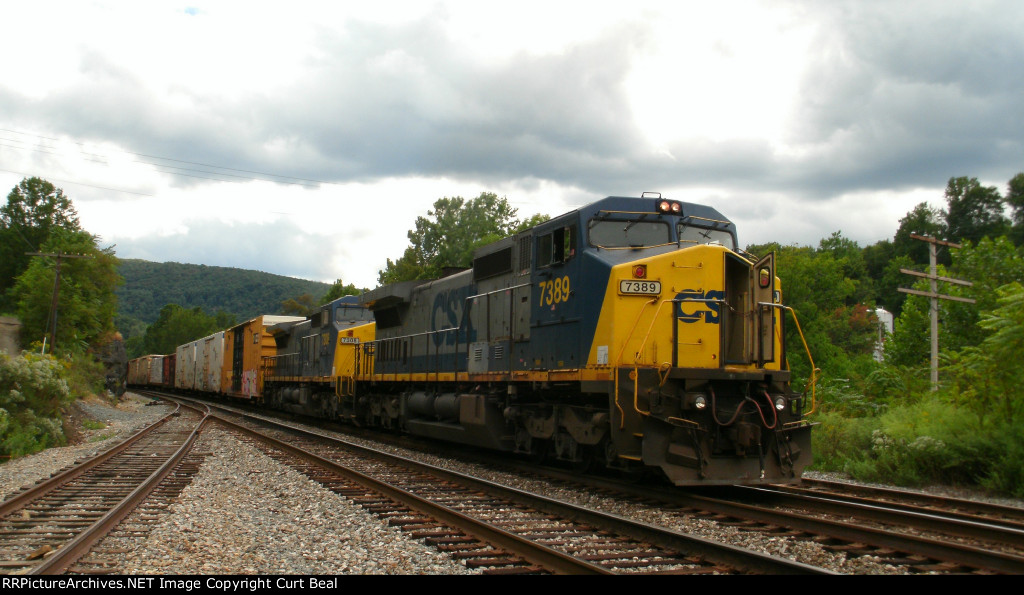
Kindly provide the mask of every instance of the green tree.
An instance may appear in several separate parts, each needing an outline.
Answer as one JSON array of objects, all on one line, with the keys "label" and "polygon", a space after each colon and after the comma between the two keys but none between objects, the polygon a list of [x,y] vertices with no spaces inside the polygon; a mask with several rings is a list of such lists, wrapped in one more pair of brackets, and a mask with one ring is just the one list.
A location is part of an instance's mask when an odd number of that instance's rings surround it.
[{"label": "green tree", "polygon": [[50,235],[52,229],[58,228],[70,231],[81,231],[78,215],[69,198],[64,195],[63,191],[47,181],[36,177],[26,178],[8,194],[7,202],[0,210],[0,300],[4,300],[6,292],[14,285],[15,281],[29,266],[31,259],[26,253],[39,251]]},{"label": "green tree", "polygon": [[957,243],[969,241],[976,243],[984,237],[997,237],[1008,234],[1010,227],[1009,221],[1003,214],[1003,201],[997,188],[981,186],[976,178],[956,177],[949,180],[945,194],[948,206],[946,216],[946,233],[949,240]]},{"label": "green tree", "polygon": [[478,197],[467,201],[461,197],[445,197],[437,200],[426,217],[417,217],[415,229],[408,231],[410,245],[398,261],[387,260],[386,268],[379,272],[378,283],[383,284],[406,280],[435,278],[441,276],[444,268],[451,267],[469,267],[472,263],[472,256],[475,249],[513,234],[523,223],[514,218],[518,211],[510,206],[506,197],[499,198],[495,193],[483,192]]},{"label": "green tree", "polygon": [[1024,350],[1024,288],[1019,281],[999,287],[996,307],[982,317],[978,325],[987,335],[979,345],[965,348],[953,369],[963,402],[973,409],[981,416],[991,416],[1012,426],[1024,412],[1024,388],[1019,379],[1019,367],[1012,363],[1019,362]]},{"label": "green tree", "polygon": [[[777,273],[781,279],[783,303],[795,311],[816,367],[821,369],[824,378],[856,380],[870,373],[875,367],[873,356],[877,329],[871,301],[863,282],[867,277],[861,250],[857,244],[836,233],[821,243],[820,249],[772,244],[748,247],[747,251],[757,254],[776,253]],[[787,359],[796,377],[805,380],[810,374],[810,365],[795,324],[786,324]]]},{"label": "green tree", "polygon": [[342,279],[337,279],[325,295],[320,300],[319,305],[324,305],[341,297],[351,295],[358,295],[366,291],[356,288],[354,284],[344,284]]},{"label": "green tree", "polygon": [[1012,211],[1012,215],[1013,227],[1011,233],[1014,243],[1019,246],[1024,245],[1024,171],[1014,176],[1008,183],[1005,201]]},{"label": "green tree", "polygon": [[[970,242],[965,243],[962,248],[952,250],[952,267],[938,266],[938,275],[952,277],[971,282],[971,287],[940,283],[940,293],[953,296],[975,299],[975,304],[943,300],[938,301],[940,328],[939,338],[940,352],[946,354],[977,345],[984,339],[985,333],[979,325],[982,313],[991,311],[997,306],[998,287],[1015,282],[1024,282],[1024,250],[1015,246],[1005,237],[993,239],[985,237],[976,245]],[[925,366],[930,358],[930,299],[922,296],[909,296],[900,315],[896,320],[895,332],[886,345],[886,362],[891,365],[908,367]],[[915,281],[914,288],[924,291],[929,289],[928,280]]]},{"label": "green tree", "polygon": [[845,299],[847,305],[852,305],[866,303],[872,300],[875,293],[873,280],[869,274],[864,250],[854,241],[843,236],[840,231],[835,231],[827,238],[821,240],[817,251],[818,255],[830,254],[845,278],[853,282],[852,292]]},{"label": "green tree", "polygon": [[291,298],[284,300],[281,304],[281,313],[285,315],[308,317],[312,313],[316,306],[312,295],[308,294],[304,294],[295,298]]},{"label": "green tree", "polygon": [[[894,320],[894,331],[886,342],[884,355],[886,364],[895,367],[915,367],[927,366],[930,358],[930,326],[929,299],[918,296],[911,296],[904,302],[900,315]],[[913,285],[916,289],[926,291],[929,283],[925,280],[919,280]],[[944,273],[944,268],[940,267],[940,274]]]},{"label": "green tree", "polygon": [[551,219],[550,216],[545,214],[540,214],[538,213],[525,220],[521,221],[515,228],[512,233],[515,234],[531,229]]},{"label": "green tree", "polygon": [[979,324],[983,312],[990,312],[996,308],[1000,287],[1015,282],[1024,282],[1024,249],[1017,247],[1006,237],[984,237],[978,243],[966,242],[961,248],[952,250],[953,264],[950,268],[953,277],[971,282],[971,286],[950,285],[939,292],[955,296],[975,299],[975,304],[956,302],[943,302],[941,310],[942,324],[941,335],[943,342],[952,349],[959,350],[965,347],[979,344],[986,335]]},{"label": "green tree", "polygon": [[[45,253],[64,253],[84,255],[88,258],[65,259],[62,263],[58,305],[57,348],[76,350],[88,348],[102,335],[114,331],[113,321],[117,308],[115,289],[123,281],[117,271],[118,261],[112,248],[99,249],[96,237],[85,231],[59,228],[51,229],[50,235],[40,249]],[[50,309],[55,280],[56,259],[49,257],[35,257],[25,272],[19,276],[10,292],[23,325],[23,337],[43,339],[52,315]]]},{"label": "green tree", "polygon": [[[893,249],[896,256],[904,255],[909,256],[914,263],[925,264],[929,263],[929,249],[927,243],[912,238],[911,234],[940,239],[946,238],[945,214],[940,210],[931,207],[926,203],[922,202],[900,219],[898,229],[893,240]],[[948,265],[949,261],[948,254],[944,250],[940,250],[939,261]]]},{"label": "green tree", "polygon": [[873,245],[864,247],[863,253],[867,274],[871,278],[873,287],[873,296],[877,305],[898,316],[901,311],[906,295],[897,290],[907,282],[907,276],[899,270],[913,268],[914,263],[910,256],[905,254],[897,254],[893,242],[889,240],[883,240]]},{"label": "green tree", "polygon": [[175,352],[177,347],[191,341],[231,327],[236,324],[234,316],[221,311],[212,316],[207,314],[199,307],[186,309],[176,304],[167,304],[161,310],[158,320],[149,326],[143,338],[141,352],[135,352],[139,346],[129,345],[133,350],[128,357],[136,357],[146,354],[169,354]]},{"label": "green tree", "polygon": [[425,272],[426,267],[421,264],[424,260],[414,247],[410,246],[405,249],[402,257],[394,261],[387,259],[385,269],[380,271],[378,277],[378,284],[380,285],[424,278],[429,278],[429,274]]}]

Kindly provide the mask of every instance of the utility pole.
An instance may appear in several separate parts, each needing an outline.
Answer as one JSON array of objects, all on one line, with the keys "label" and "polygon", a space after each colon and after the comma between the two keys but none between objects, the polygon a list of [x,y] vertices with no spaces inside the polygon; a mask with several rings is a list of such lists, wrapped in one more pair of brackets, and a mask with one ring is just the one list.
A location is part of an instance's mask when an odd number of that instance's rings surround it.
[{"label": "utility pole", "polygon": [[[56,258],[55,276],[55,280],[50,312],[51,316],[47,323],[49,333],[50,347],[51,352],[55,349],[58,314],[58,301],[61,276],[61,264],[63,259],[86,258],[92,258],[92,256],[80,254],[72,254],[60,252],[54,253],[44,253],[32,252],[25,255],[52,257]],[[45,336],[43,352],[45,352]]]},{"label": "utility pole", "polygon": [[970,282],[937,275],[937,246],[942,245],[955,248],[961,248],[959,244],[938,240],[934,238],[910,234],[911,238],[929,243],[929,255],[930,273],[927,274],[907,269],[900,269],[901,273],[929,279],[930,283],[930,291],[926,292],[898,287],[898,292],[923,296],[930,298],[931,346],[931,389],[934,391],[938,389],[938,300],[940,299],[975,304],[975,299],[939,294],[937,286],[938,281],[969,287],[974,285]]}]

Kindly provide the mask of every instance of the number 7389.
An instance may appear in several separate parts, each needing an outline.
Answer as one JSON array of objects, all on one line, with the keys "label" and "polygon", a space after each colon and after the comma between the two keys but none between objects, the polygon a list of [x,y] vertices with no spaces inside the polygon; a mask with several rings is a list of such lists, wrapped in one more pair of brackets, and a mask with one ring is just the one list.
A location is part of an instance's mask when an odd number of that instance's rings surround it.
[{"label": "number 7389", "polygon": [[540,293],[539,299],[541,304],[549,306],[555,304],[568,301],[570,294],[570,280],[568,276],[554,279],[550,281],[542,281],[539,283]]}]

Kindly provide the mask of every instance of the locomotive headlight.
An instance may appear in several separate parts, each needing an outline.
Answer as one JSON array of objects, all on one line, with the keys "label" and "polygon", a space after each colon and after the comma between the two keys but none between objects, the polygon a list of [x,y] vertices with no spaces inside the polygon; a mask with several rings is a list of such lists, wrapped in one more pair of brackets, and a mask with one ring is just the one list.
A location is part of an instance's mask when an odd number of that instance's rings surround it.
[{"label": "locomotive headlight", "polygon": [[684,398],[683,401],[684,408],[689,409],[704,410],[707,406],[707,397],[702,393],[697,392],[695,393],[687,393]]},{"label": "locomotive headlight", "polygon": [[682,214],[682,204],[678,202],[667,200],[657,200],[656,207],[657,212],[665,214],[671,214],[678,215]]},{"label": "locomotive headlight", "polygon": [[786,409],[787,403],[784,397],[780,396],[775,399],[775,407],[778,411],[782,411]]}]

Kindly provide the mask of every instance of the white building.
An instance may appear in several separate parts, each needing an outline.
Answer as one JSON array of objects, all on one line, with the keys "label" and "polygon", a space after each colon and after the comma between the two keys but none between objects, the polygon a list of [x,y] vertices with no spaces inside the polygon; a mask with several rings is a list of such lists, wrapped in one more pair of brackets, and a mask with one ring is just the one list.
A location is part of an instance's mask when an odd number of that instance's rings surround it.
[{"label": "white building", "polygon": [[882,308],[875,308],[874,311],[878,321],[878,327],[876,344],[874,356],[877,361],[882,361],[884,356],[884,345],[887,340],[888,335],[892,334],[894,327],[894,318],[893,314]]}]

